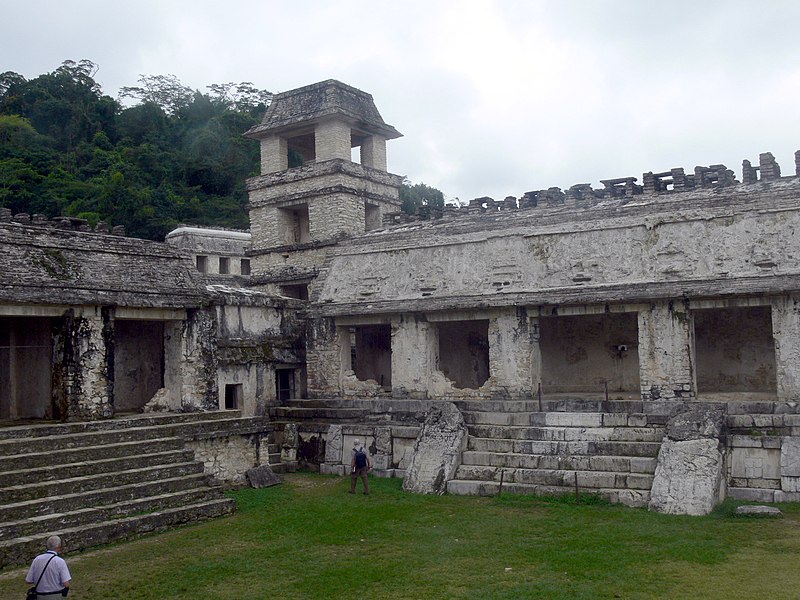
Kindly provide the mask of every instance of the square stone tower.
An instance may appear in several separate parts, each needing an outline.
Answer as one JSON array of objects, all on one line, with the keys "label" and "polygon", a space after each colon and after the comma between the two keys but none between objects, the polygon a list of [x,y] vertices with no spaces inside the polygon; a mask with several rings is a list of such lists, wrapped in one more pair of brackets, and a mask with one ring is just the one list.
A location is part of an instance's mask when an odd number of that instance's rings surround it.
[{"label": "square stone tower", "polygon": [[[324,262],[328,248],[341,240],[381,227],[384,213],[400,210],[399,191],[403,177],[387,173],[386,141],[402,136],[397,130],[384,122],[369,94],[335,80],[329,80],[275,95],[261,123],[244,134],[261,142],[261,175],[247,180],[252,240],[252,283],[256,288],[297,298],[307,299],[309,285]],[[352,159],[357,153],[361,162]]]}]

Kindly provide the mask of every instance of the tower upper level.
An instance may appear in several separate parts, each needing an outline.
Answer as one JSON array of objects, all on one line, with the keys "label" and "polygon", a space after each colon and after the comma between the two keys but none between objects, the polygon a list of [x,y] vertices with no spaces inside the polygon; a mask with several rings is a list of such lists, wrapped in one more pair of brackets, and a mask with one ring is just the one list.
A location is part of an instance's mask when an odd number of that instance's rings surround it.
[{"label": "tower upper level", "polygon": [[334,159],[351,160],[353,148],[360,147],[360,161],[363,166],[383,171],[387,170],[386,141],[402,136],[394,127],[385,123],[375,105],[371,95],[341,82],[332,79],[275,95],[261,123],[244,134],[261,142],[261,175],[275,173],[290,168]]}]

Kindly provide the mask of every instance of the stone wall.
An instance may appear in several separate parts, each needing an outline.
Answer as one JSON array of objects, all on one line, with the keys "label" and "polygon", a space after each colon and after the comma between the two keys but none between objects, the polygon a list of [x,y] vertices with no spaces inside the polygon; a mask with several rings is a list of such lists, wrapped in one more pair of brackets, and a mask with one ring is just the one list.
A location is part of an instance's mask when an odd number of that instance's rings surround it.
[{"label": "stone wall", "polygon": [[[342,243],[333,250],[318,294],[319,310],[324,314],[390,313],[413,310],[428,311],[474,307],[478,301],[493,306],[645,301],[672,298],[678,290],[691,296],[775,292],[797,284],[791,275],[800,268],[800,243],[790,232],[800,224],[800,209],[796,208],[800,190],[800,179],[785,179],[769,184],[739,185],[716,194],[703,190],[672,196],[638,196],[636,203],[614,199],[587,210],[547,209],[535,215],[526,212],[468,217],[449,223],[433,222],[378,232]],[[375,275],[392,274],[376,281]]]},{"label": "stone wall", "polygon": [[351,162],[347,160],[329,160],[247,180],[250,193],[250,217],[254,252],[294,244],[280,226],[279,210],[307,205],[309,213],[309,232],[311,241],[329,240],[346,235],[360,234],[366,231],[364,203],[368,201],[382,210],[396,210],[399,206],[399,189],[401,177]]},{"label": "stone wall", "polygon": [[383,477],[402,477],[410,463],[414,445],[419,429],[418,425],[395,425],[377,426],[362,424],[331,425],[325,431],[313,432],[304,432],[304,436],[316,435],[325,441],[324,463],[320,465],[320,472],[341,475],[349,474],[351,459],[351,451],[355,439],[358,439],[368,452],[374,468],[373,474]]},{"label": "stone wall", "polygon": [[269,464],[268,445],[268,433],[256,433],[244,435],[212,436],[186,441],[186,447],[194,451],[196,460],[203,462],[205,473],[219,481],[234,484],[246,484],[245,472],[254,467]]}]

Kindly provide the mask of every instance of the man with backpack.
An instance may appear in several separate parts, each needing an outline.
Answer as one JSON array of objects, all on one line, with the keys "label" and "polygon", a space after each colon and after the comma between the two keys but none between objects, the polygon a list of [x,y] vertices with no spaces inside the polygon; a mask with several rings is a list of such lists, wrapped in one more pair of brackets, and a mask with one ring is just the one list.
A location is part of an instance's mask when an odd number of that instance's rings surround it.
[{"label": "man with backpack", "polygon": [[364,448],[360,443],[359,439],[355,439],[352,451],[351,466],[351,486],[350,493],[354,495],[358,477],[361,477],[365,495],[369,495],[368,472],[372,467],[368,454]]}]

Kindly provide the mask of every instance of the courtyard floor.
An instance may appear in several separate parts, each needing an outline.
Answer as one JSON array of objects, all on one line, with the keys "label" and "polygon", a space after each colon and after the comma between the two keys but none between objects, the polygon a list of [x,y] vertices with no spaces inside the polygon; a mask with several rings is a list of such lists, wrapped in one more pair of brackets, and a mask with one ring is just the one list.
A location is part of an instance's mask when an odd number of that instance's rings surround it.
[{"label": "courtyard floor", "polygon": [[[93,599],[120,597],[139,599],[317,598],[630,598],[797,598],[800,594],[800,504],[782,505],[783,519],[759,519],[733,516],[733,504],[726,504],[709,517],[675,517],[604,504],[585,496],[577,506],[574,497],[554,500],[512,496],[497,498],[415,496],[401,492],[399,480],[371,479],[371,495],[349,495],[349,480],[313,474],[291,474],[280,487],[235,491],[239,509],[235,515],[128,542],[66,556],[74,578],[71,598]],[[15,599],[24,596],[24,568],[0,571],[0,599]]]}]

